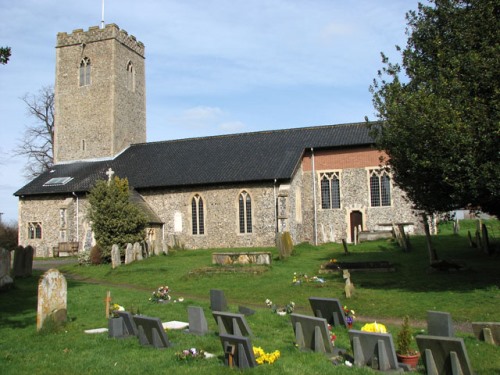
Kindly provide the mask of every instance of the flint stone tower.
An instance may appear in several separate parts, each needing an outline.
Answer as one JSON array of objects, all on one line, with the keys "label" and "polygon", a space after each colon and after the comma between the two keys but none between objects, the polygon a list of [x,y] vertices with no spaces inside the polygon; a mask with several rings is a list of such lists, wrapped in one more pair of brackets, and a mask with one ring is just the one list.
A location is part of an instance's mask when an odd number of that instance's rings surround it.
[{"label": "flint stone tower", "polygon": [[100,158],[114,156],[133,143],[146,142],[146,111],[144,45],[115,24],[108,24],[104,28],[90,27],[86,32],[81,29],[75,30],[70,34],[64,32],[57,35],[56,58],[54,159],[55,163],[70,161]]}]

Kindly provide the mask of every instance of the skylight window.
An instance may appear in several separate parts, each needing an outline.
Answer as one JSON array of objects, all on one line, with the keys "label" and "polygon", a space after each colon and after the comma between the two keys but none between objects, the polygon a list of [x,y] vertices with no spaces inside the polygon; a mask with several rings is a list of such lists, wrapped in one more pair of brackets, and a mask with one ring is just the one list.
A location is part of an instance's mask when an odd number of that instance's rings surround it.
[{"label": "skylight window", "polygon": [[43,186],[61,186],[66,184],[74,178],[71,177],[55,177],[57,178],[52,178],[47,181]]}]

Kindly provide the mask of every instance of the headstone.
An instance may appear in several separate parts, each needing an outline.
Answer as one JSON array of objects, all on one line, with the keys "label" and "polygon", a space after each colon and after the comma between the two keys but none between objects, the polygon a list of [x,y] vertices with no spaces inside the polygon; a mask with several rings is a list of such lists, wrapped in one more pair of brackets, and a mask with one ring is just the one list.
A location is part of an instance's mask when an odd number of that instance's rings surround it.
[{"label": "headstone", "polygon": [[241,336],[252,336],[252,333],[243,314],[229,313],[230,312],[213,311],[212,313],[215,320],[218,326],[219,334],[221,333],[234,335]]},{"label": "headstone", "polygon": [[431,311],[427,311],[427,330],[429,335],[433,336],[454,337],[454,330],[452,321],[450,313],[445,312]]},{"label": "headstone", "polygon": [[127,311],[115,311],[115,313],[118,317],[109,319],[108,330],[109,337],[120,338],[125,338],[131,336],[137,336],[138,332],[137,327],[133,319],[133,315]]},{"label": "headstone", "polygon": [[212,311],[228,311],[228,307],[226,299],[224,293],[224,291],[215,289],[211,289],[210,292],[210,307]]},{"label": "headstone", "polygon": [[342,239],[342,241],[344,252],[345,255],[349,255],[348,247],[345,239]]},{"label": "headstone", "polygon": [[140,344],[144,346],[152,346],[159,349],[166,348],[171,346],[160,319],[151,317],[135,315],[133,318],[135,323],[137,327],[138,336]]},{"label": "headstone", "polygon": [[158,241],[154,241],[153,243],[152,241],[152,246],[154,254],[158,256],[162,254],[162,249],[160,243]]},{"label": "headstone", "polygon": [[347,323],[344,311],[338,299],[332,298],[313,297],[309,297],[309,301],[314,314],[316,317],[326,319],[328,324],[335,326],[340,326],[347,327]]},{"label": "headstone", "polygon": [[164,255],[168,255],[168,245],[167,241],[162,241],[161,244],[162,247],[162,251]]},{"label": "headstone", "polygon": [[485,224],[482,224],[481,226],[482,242],[483,250],[486,254],[491,255],[493,254],[493,251],[494,247],[490,245],[488,230]]},{"label": "headstone", "polygon": [[331,342],[326,319],[292,313],[290,316],[295,336],[295,342],[299,349],[303,351],[311,351],[323,353],[334,354],[339,350],[335,350]]},{"label": "headstone", "polygon": [[290,234],[290,232],[283,232],[281,233],[277,233],[276,236],[276,244],[279,251],[279,256],[281,260],[290,256],[293,250],[293,243],[292,238]]},{"label": "headstone", "polygon": [[500,322],[472,322],[472,326],[473,332],[477,339],[481,340],[494,345],[500,345]]},{"label": "headstone", "polygon": [[143,257],[147,259],[149,256],[150,258],[150,250],[146,241],[143,241],[139,244],[141,245],[141,249]]},{"label": "headstone", "polygon": [[344,270],[343,271],[343,277],[345,280],[345,292],[346,298],[350,298],[354,291],[354,283],[353,285],[350,279],[350,274],[348,270],[346,269]]},{"label": "headstone", "polygon": [[133,247],[131,243],[127,243],[125,251],[125,264],[129,264],[133,262],[134,260],[134,256]]},{"label": "headstone", "polygon": [[23,267],[23,277],[31,277],[32,275],[33,259],[35,249],[31,246],[28,246],[24,248]]},{"label": "headstone", "polygon": [[14,278],[19,277],[23,277],[24,273],[24,248],[21,246],[17,246],[14,251],[13,270],[13,274]]},{"label": "headstone", "polygon": [[240,314],[242,314],[246,316],[250,316],[254,314],[255,314],[255,310],[249,308],[244,306],[238,306],[238,310]]},{"label": "headstone", "polygon": [[121,259],[119,246],[117,244],[113,244],[115,245],[112,245],[111,253],[111,257],[112,267],[114,269],[120,266],[121,264]]},{"label": "headstone", "polygon": [[422,354],[422,359],[426,369],[427,374],[438,375],[471,375],[473,374],[465,345],[462,338],[456,338],[425,335],[417,335],[416,339],[419,350]]},{"label": "headstone", "polygon": [[135,242],[133,246],[134,260],[140,261],[143,260],[142,248],[140,244],[141,243]]},{"label": "headstone", "polygon": [[198,335],[203,335],[208,333],[208,325],[202,308],[197,306],[188,306],[188,314],[189,332]]},{"label": "headstone", "polygon": [[9,288],[13,284],[13,280],[10,275],[11,258],[10,251],[0,247],[0,290]]},{"label": "headstone", "polygon": [[229,367],[236,367],[240,369],[244,369],[256,367],[257,365],[255,358],[251,341],[248,337],[244,337],[226,334],[220,334],[220,338],[224,353],[225,359],[225,365]]},{"label": "headstone", "polygon": [[37,330],[42,329],[47,320],[50,319],[57,324],[64,323],[67,319],[67,283],[63,274],[56,269],[50,269],[41,276],[38,285],[38,296],[37,319]]},{"label": "headstone", "polygon": [[387,333],[380,333],[368,332],[357,330],[349,330],[349,336],[354,356],[354,365],[358,367],[368,366],[381,371],[397,371],[400,367],[397,360],[395,349],[392,337],[392,335]]}]

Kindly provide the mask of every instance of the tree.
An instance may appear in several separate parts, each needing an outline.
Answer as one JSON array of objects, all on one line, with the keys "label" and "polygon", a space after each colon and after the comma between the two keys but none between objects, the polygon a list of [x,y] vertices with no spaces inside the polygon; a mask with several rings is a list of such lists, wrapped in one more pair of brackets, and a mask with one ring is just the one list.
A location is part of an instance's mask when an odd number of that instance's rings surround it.
[{"label": "tree", "polygon": [[130,202],[130,194],[128,180],[116,177],[110,181],[99,180],[90,192],[88,196],[90,205],[88,217],[91,222],[96,241],[101,247],[103,251],[103,257],[109,257],[112,245],[117,243],[121,248],[128,243],[138,242],[144,240],[145,236],[144,230],[147,224],[147,219],[145,215],[137,206]]},{"label": "tree", "polygon": [[12,250],[16,248],[18,244],[18,229],[16,223],[5,223],[0,221],[0,248],[4,248],[8,250]]},{"label": "tree", "polygon": [[500,4],[498,0],[430,0],[430,5],[418,4],[418,11],[409,11],[406,16],[408,41],[404,51],[397,47],[402,55],[402,64],[392,63],[382,54],[383,67],[370,88],[378,118],[383,121],[381,126],[372,129],[379,148],[387,153],[388,157],[385,161],[394,173],[394,182],[403,189],[418,208],[427,213],[444,212],[462,207],[477,208],[495,215],[500,214],[500,155],[499,151],[500,129],[499,109],[500,83]]},{"label": "tree", "polygon": [[23,138],[14,151],[16,155],[24,156],[29,159],[25,167],[25,176],[29,178],[34,178],[50,168],[53,164],[54,130],[54,91],[52,86],[46,86],[41,88],[37,94],[26,94],[21,98],[27,106],[27,114],[36,118],[36,123],[26,127]]},{"label": "tree", "polygon": [[7,64],[11,55],[11,48],[9,47],[0,47],[0,64],[4,65]]}]

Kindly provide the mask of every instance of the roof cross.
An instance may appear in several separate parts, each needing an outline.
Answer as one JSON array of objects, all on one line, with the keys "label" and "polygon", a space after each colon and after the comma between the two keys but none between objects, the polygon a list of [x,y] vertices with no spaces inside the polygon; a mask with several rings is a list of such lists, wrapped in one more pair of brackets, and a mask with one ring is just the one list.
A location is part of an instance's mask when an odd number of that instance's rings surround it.
[{"label": "roof cross", "polygon": [[108,182],[109,184],[112,180],[113,176],[115,173],[112,169],[111,167],[110,167],[105,174],[108,176]]}]

